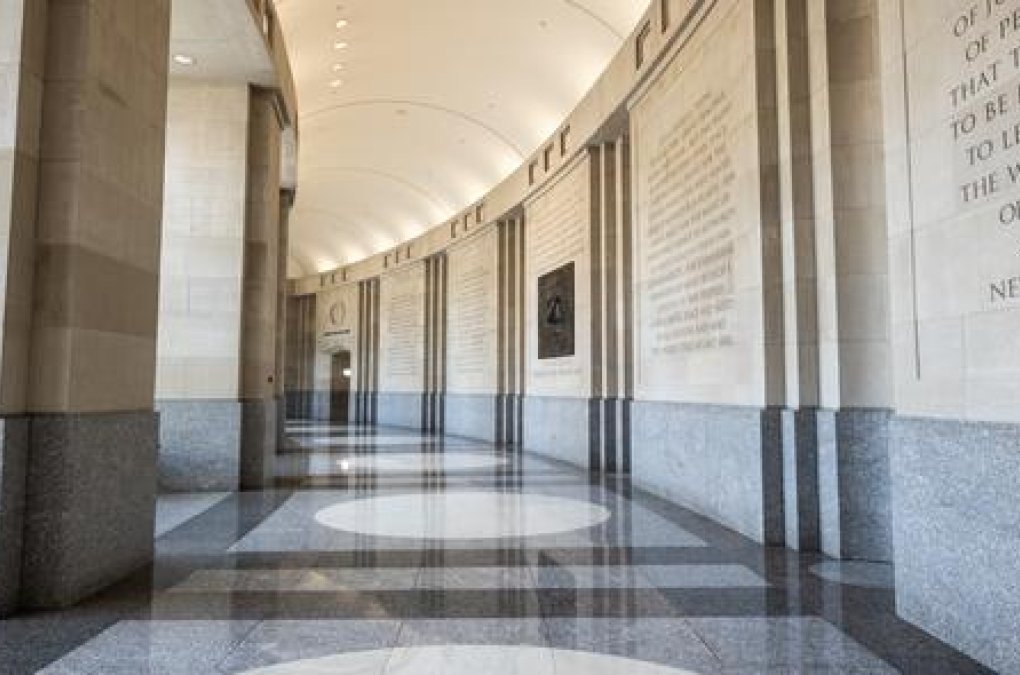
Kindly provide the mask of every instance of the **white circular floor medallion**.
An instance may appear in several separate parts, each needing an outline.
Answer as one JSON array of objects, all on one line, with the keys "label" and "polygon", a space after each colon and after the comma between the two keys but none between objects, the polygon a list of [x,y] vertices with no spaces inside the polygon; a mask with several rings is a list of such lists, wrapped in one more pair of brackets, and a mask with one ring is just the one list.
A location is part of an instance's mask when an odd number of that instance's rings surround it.
[{"label": "white circular floor medallion", "polygon": [[355,474],[359,472],[366,472],[389,475],[395,474],[448,473],[486,471],[495,470],[508,464],[508,460],[490,453],[468,453],[399,453],[339,456],[332,454],[309,453],[303,457],[307,459],[307,464],[301,468],[309,474],[314,476]]},{"label": "white circular floor medallion", "polygon": [[455,454],[447,453],[394,453],[386,455],[363,455],[337,460],[337,465],[343,471],[371,470],[381,473],[411,473],[494,469],[506,464],[506,460],[490,454],[472,453]]},{"label": "white circular floor medallion", "polygon": [[599,654],[532,647],[500,646],[435,646],[354,653],[297,661],[249,671],[247,675],[602,675],[696,675],[692,672],[624,658]]},{"label": "white circular floor medallion", "polygon": [[605,507],[589,502],[537,494],[479,491],[475,492],[419,493],[360,499],[337,504],[319,511],[315,516],[317,522],[327,527],[355,533],[396,538],[445,540],[492,539],[537,536],[572,531],[599,525],[609,519],[610,513]]}]

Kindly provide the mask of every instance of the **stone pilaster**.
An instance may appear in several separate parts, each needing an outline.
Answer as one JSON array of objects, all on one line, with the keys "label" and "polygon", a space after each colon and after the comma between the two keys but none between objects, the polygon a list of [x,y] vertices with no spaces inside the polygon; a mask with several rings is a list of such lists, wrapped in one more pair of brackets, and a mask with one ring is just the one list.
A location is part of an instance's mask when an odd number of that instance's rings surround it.
[{"label": "stone pilaster", "polygon": [[274,91],[252,87],[250,93],[242,318],[241,363],[241,395],[242,403],[241,486],[246,489],[256,489],[269,485],[274,477],[277,444],[277,411],[276,398],[278,315],[277,311],[280,232],[281,136],[283,123]]},{"label": "stone pilaster", "polygon": [[70,0],[48,4],[39,177],[39,208],[35,238],[35,266],[27,411],[31,414],[24,515],[22,604],[33,608],[70,605],[151,560],[155,498],[157,425],[153,405],[170,9],[169,0],[140,3],[109,3],[98,0]]},{"label": "stone pilaster", "polygon": [[877,1],[832,0],[806,4],[810,71],[818,325],[819,403],[818,448],[821,548],[834,557],[888,561],[892,556],[892,535],[889,458],[889,426],[893,401],[889,296],[889,266],[883,160],[885,148],[883,124]]}]

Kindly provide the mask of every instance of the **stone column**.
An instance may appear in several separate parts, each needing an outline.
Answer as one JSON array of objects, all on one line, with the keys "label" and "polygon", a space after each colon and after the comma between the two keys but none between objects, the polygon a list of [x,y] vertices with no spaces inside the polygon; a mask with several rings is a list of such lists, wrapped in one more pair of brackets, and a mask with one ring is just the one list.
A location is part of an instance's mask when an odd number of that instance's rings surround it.
[{"label": "stone column", "polygon": [[525,334],[523,309],[524,303],[524,228],[523,217],[519,214],[498,223],[497,344],[498,361],[497,378],[497,403],[495,437],[498,443],[520,446],[523,441],[522,426],[525,356],[524,352]]},{"label": "stone column", "polygon": [[777,85],[779,124],[780,200],[782,223],[782,243],[786,406],[783,411],[783,477],[786,542],[789,547],[801,550],[819,550],[817,454],[818,356],[817,299],[815,269],[815,234],[810,94],[806,0],[778,0],[775,4]]},{"label": "stone column", "polygon": [[313,419],[312,398],[314,394],[314,376],[316,337],[315,315],[317,300],[314,294],[288,297],[288,307],[286,311],[287,334],[286,341],[286,387],[287,406],[286,417],[293,419]]},{"label": "stone column", "polygon": [[362,424],[373,424],[377,421],[379,369],[378,365],[379,345],[379,278],[374,278],[359,282],[359,301],[357,343],[357,363],[356,374],[357,390],[355,410],[355,422]]},{"label": "stone column", "polygon": [[892,558],[892,539],[889,440],[892,400],[892,363],[888,305],[889,299],[884,153],[877,0],[830,0],[807,3],[810,49],[819,343],[819,374],[818,453],[821,550],[834,557],[887,561]]},{"label": "stone column", "polygon": [[447,258],[443,252],[430,257],[425,262],[425,352],[423,356],[425,365],[425,377],[422,410],[422,429],[431,432],[440,432],[444,429],[445,407],[447,333],[446,329],[447,311]]},{"label": "stone column", "polygon": [[630,206],[630,172],[629,141],[624,133],[603,143],[595,156],[601,166],[593,174],[600,183],[593,190],[593,208],[597,209],[597,217],[593,217],[592,269],[593,324],[591,430],[593,465],[608,474],[628,474],[631,466],[629,412],[633,394],[633,353],[631,324],[626,323],[632,316],[633,275],[630,257],[632,252],[632,232]]},{"label": "stone column", "polygon": [[288,307],[288,292],[287,263],[289,248],[289,221],[295,198],[294,189],[283,189],[280,194],[280,207],[278,231],[277,264],[277,299],[275,373],[274,377],[276,404],[277,432],[277,448],[283,446],[285,436],[287,415],[286,390],[287,368],[286,364],[288,327],[287,315]]},{"label": "stone column", "polygon": [[274,91],[253,87],[250,93],[247,191],[244,260],[241,361],[242,434],[241,457],[241,485],[243,489],[258,489],[270,484],[274,476],[274,460],[277,448],[276,365],[277,314],[280,229],[281,134],[283,126]]},{"label": "stone column", "polygon": [[151,560],[156,480],[157,423],[153,408],[170,10],[169,0],[123,3],[94,0],[70,0],[48,3],[39,179],[39,208],[35,238],[35,280],[26,407],[32,418],[26,489],[21,599],[28,608],[71,605]]},{"label": "stone column", "polygon": [[156,403],[160,418],[159,484],[166,491],[237,490],[240,481],[241,405],[239,399],[242,328],[242,277],[244,265],[249,93],[248,84],[199,82],[175,77],[170,81],[167,120],[167,149],[160,285],[159,334],[157,358]]}]

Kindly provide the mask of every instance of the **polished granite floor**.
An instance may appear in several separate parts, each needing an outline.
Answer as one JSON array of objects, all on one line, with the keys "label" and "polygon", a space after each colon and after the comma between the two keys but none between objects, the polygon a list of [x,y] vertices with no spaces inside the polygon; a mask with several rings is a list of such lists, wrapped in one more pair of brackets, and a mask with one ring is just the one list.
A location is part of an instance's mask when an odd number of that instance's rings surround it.
[{"label": "polished granite floor", "polygon": [[295,423],[289,426],[287,451],[279,457],[277,486],[272,490],[217,496],[174,496],[162,501],[156,564],[89,601],[66,611],[26,615],[0,623],[0,673],[342,673],[348,675],[420,674],[643,675],[734,673],[977,673],[990,672],[894,616],[889,567],[863,564],[842,565],[817,556],[761,547],[690,512],[633,489],[625,479],[595,480],[573,467],[471,441],[433,438],[396,430]]}]

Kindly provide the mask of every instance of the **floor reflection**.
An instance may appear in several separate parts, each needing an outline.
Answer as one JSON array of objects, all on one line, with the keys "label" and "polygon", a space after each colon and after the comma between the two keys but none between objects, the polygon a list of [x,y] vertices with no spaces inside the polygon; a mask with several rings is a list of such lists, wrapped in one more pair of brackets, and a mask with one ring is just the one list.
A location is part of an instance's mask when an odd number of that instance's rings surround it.
[{"label": "floor reflection", "polygon": [[887,568],[840,565],[816,555],[762,547],[691,512],[635,489],[625,477],[597,478],[558,462],[466,439],[444,439],[401,430],[306,422],[292,424],[279,461],[276,489],[165,501],[156,564],[76,608],[0,622],[0,673],[373,673],[665,674],[675,673],[983,673],[988,671],[895,617]]}]

